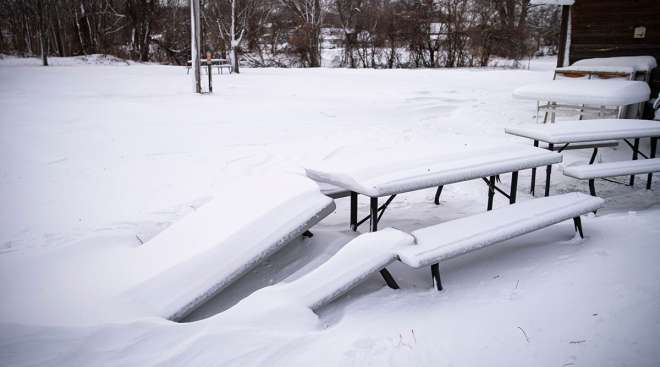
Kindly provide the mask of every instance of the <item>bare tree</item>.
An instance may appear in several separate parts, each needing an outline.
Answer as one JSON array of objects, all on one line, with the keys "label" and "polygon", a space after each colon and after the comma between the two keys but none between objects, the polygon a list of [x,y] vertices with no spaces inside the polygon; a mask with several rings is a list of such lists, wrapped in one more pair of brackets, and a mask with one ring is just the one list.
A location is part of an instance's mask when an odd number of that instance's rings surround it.
[{"label": "bare tree", "polygon": [[321,0],[280,0],[280,3],[293,13],[297,20],[296,28],[294,31],[294,40],[304,66],[305,65],[312,67],[319,67],[321,64],[320,42],[321,28],[323,20],[324,8]]}]

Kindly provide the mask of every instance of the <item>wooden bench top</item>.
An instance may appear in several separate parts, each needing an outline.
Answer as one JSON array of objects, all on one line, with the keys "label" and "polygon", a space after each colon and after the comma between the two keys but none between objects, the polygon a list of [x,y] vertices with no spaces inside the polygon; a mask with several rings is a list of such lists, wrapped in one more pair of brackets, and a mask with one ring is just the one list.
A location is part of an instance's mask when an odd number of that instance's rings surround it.
[{"label": "wooden bench top", "polygon": [[603,140],[637,138],[660,136],[660,121],[628,119],[600,119],[596,120],[561,121],[554,124],[537,125],[527,125],[516,127],[511,127],[504,129],[507,134],[519,136],[548,143],[559,144],[596,141]]},{"label": "wooden bench top", "polygon": [[348,162],[322,162],[315,166],[309,166],[305,169],[307,176],[318,182],[333,185],[342,189],[373,197],[378,197],[402,193],[464,181],[522,170],[561,162],[562,158],[560,154],[543,149],[531,147],[520,144],[509,144],[483,148],[475,147],[454,150],[444,153],[429,154],[419,159],[394,161],[386,158],[376,161],[367,160],[348,167]]},{"label": "wooden bench top", "polygon": [[564,168],[564,175],[579,179],[586,179],[612,177],[618,176],[656,172],[660,172],[660,158],[655,158],[651,159],[647,159],[612,162],[587,165],[569,166]]}]

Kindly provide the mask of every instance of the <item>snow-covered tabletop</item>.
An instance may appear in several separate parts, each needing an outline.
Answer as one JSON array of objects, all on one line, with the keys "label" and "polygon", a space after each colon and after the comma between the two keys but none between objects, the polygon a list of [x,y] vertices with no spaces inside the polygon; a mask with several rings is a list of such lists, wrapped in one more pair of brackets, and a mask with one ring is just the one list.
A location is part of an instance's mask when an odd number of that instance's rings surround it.
[{"label": "snow-covered tabletop", "polygon": [[618,67],[630,67],[639,72],[649,72],[657,66],[657,63],[655,58],[651,56],[626,56],[622,57],[594,58],[580,60],[572,64],[573,67],[603,67],[607,66]]},{"label": "snow-covered tabletop", "polygon": [[630,66],[600,66],[578,65],[570,65],[572,66],[556,68],[556,72],[576,72],[599,73],[611,73],[634,74],[637,70]]},{"label": "snow-covered tabletop", "polygon": [[527,85],[517,88],[512,95],[517,98],[573,104],[580,104],[600,106],[621,106],[635,104],[647,101],[650,97],[650,88],[646,82],[615,79],[601,80],[569,79],[561,79]]},{"label": "snow-covered tabletop", "polygon": [[[423,157],[394,161],[385,157],[370,159],[362,156],[358,163],[351,161],[337,161],[323,162],[305,168],[307,176],[318,182],[328,184],[371,197],[379,197],[449,184],[562,162],[561,155],[553,152],[520,144],[506,144],[484,147],[472,146],[460,148],[446,149],[441,153],[430,153]],[[399,156],[409,157],[404,151]]]},{"label": "snow-covered tabletop", "polygon": [[656,137],[660,136],[660,121],[629,119],[601,119],[597,120],[562,121],[554,124],[535,125],[505,128],[507,134],[519,136],[554,144],[559,144],[617,139]]}]

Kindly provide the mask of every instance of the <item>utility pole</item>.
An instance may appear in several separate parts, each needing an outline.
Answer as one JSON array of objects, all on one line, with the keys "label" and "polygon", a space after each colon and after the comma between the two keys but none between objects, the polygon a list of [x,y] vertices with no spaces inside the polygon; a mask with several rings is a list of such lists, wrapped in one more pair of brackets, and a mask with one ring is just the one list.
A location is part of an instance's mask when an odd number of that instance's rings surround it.
[{"label": "utility pole", "polygon": [[200,4],[199,0],[190,0],[191,16],[191,46],[193,77],[193,92],[202,94],[201,82],[200,63]]}]

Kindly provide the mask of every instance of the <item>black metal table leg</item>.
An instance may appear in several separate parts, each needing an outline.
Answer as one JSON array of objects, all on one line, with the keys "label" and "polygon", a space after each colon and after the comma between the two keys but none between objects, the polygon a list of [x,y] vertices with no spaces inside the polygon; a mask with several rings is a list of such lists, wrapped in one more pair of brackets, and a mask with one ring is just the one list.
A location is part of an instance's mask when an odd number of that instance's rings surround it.
[{"label": "black metal table leg", "polygon": [[575,230],[578,232],[581,238],[584,238],[581,220],[581,217],[579,216],[573,218]]},{"label": "black metal table leg", "polygon": [[371,197],[370,200],[370,230],[371,232],[375,232],[377,231],[378,219],[378,198],[376,197]]},{"label": "black metal table leg", "polygon": [[[651,159],[655,158],[656,154],[657,144],[658,137],[651,137],[650,146],[650,153],[649,158]],[[646,187],[647,190],[650,190],[651,188],[653,173],[651,172],[652,173],[648,173]]]},{"label": "black metal table leg", "polygon": [[[532,169],[531,176],[530,193],[533,197],[535,192],[536,170],[536,167],[533,167]],[[539,146],[539,142],[538,140],[534,140],[534,147],[538,147]]]},{"label": "black metal table leg", "polygon": [[496,177],[494,176],[490,176],[489,180],[488,189],[488,198],[487,211],[488,211],[492,210],[493,204],[493,200],[495,193],[495,181]]},{"label": "black metal table leg", "polygon": [[[632,160],[637,160],[638,158],[638,154],[640,138],[636,138],[634,141],[633,154]],[[635,176],[634,174],[630,176],[629,184],[630,186],[634,186]]]},{"label": "black metal table leg", "polygon": [[441,186],[438,186],[435,196],[434,203],[437,205],[441,204],[440,203],[440,198],[443,188],[442,184]]},{"label": "black metal table leg", "polygon": [[442,285],[439,270],[439,265],[436,263],[431,265],[431,270],[434,286],[438,291],[442,291],[443,288]]},{"label": "black metal table leg", "polygon": [[597,156],[598,151],[598,147],[594,147],[594,149],[592,155],[590,159],[589,164],[593,164],[594,163]]},{"label": "black metal table leg", "polygon": [[596,196],[595,185],[595,179],[590,179],[589,182],[589,187],[591,196]]},{"label": "black metal table leg", "polygon": [[[546,173],[545,192],[545,197],[549,196],[550,188],[552,166],[551,164],[546,166]],[[554,147],[552,143],[548,143],[548,149],[553,152]]]},{"label": "black metal table leg", "polygon": [[518,171],[514,171],[516,172],[512,172],[511,185],[510,193],[509,197],[510,201],[510,204],[514,204],[516,201],[517,188],[518,176]]},{"label": "black metal table leg", "polygon": [[350,227],[353,231],[357,231],[357,214],[358,198],[358,194],[355,192],[351,192],[350,195]]},{"label": "black metal table leg", "polygon": [[[378,229],[378,197],[370,197],[370,231],[375,233]],[[393,289],[400,289],[397,283],[393,277],[387,269],[383,268],[380,273],[383,278],[388,286]]]}]

